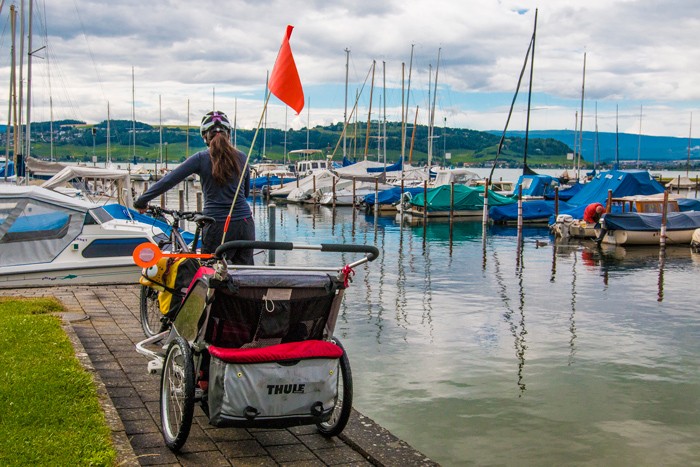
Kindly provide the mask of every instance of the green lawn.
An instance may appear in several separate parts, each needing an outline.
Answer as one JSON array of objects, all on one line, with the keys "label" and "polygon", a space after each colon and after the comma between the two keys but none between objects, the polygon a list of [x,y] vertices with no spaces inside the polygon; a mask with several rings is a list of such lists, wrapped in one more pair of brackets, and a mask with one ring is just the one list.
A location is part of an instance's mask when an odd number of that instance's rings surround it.
[{"label": "green lawn", "polygon": [[52,299],[26,299],[0,298],[0,403],[0,465],[114,465],[116,455],[91,376],[82,367],[74,355],[74,350],[57,317],[49,313],[63,310],[60,303]]}]

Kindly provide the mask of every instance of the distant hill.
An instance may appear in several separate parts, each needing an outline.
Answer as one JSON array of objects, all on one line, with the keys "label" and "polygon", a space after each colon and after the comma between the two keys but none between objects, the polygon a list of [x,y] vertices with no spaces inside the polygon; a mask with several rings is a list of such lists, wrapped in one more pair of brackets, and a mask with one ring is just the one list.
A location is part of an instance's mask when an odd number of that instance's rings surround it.
[{"label": "distant hill", "polygon": [[[688,138],[642,135],[640,145],[640,138],[638,134],[620,133],[617,139],[615,133],[598,133],[598,150],[595,152],[596,138],[595,132],[583,131],[582,157],[589,162],[593,162],[595,155],[599,162],[616,162],[616,151],[619,151],[619,161],[636,161],[638,157],[642,161],[664,162],[681,161],[686,161],[688,157]],[[570,130],[543,130],[529,132],[530,138],[552,138],[574,148],[574,132]],[[700,139],[693,138],[691,145],[691,161],[700,161]],[[524,137],[524,131],[509,131],[508,135]],[[493,131],[494,135],[502,132]]]}]

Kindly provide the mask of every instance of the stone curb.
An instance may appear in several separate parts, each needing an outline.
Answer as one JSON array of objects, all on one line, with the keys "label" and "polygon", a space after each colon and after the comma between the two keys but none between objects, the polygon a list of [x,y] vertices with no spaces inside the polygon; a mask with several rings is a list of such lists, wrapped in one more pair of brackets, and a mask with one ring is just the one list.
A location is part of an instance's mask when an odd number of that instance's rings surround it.
[{"label": "stone curb", "polygon": [[63,315],[63,322],[62,327],[72,344],[77,358],[85,370],[91,374],[96,390],[99,402],[103,410],[108,427],[110,428],[113,445],[117,454],[116,465],[121,466],[139,466],[140,464],[136,455],[126,434],[125,428],[103,382],[98,373],[95,369],[87,353],[69,321]]}]

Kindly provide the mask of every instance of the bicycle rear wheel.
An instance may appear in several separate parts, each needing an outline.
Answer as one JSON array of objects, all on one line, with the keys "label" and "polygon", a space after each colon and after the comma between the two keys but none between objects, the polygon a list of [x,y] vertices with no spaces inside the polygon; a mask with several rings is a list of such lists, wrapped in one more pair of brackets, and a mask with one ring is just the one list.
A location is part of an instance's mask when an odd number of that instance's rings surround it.
[{"label": "bicycle rear wheel", "polygon": [[157,291],[149,287],[141,285],[140,298],[140,320],[144,334],[148,337],[152,337],[160,332],[163,325],[163,315],[159,308],[158,295]]}]

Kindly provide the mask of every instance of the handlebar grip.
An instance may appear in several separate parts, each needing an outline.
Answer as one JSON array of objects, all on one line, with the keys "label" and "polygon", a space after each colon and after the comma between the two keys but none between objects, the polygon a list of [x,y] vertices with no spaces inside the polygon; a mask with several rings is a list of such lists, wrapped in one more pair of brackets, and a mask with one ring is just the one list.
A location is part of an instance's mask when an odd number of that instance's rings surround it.
[{"label": "handlebar grip", "polygon": [[216,259],[221,259],[226,252],[237,249],[253,249],[255,248],[273,250],[293,250],[294,245],[290,242],[251,241],[249,240],[234,240],[222,244],[215,250],[214,255]]},{"label": "handlebar grip", "polygon": [[375,246],[369,245],[340,244],[339,244],[321,244],[321,252],[331,252],[354,253],[366,253],[368,261],[374,261],[379,255],[379,250]]}]

